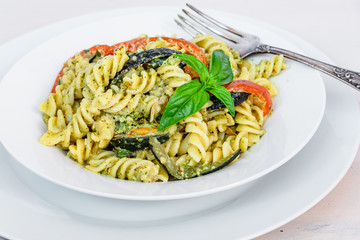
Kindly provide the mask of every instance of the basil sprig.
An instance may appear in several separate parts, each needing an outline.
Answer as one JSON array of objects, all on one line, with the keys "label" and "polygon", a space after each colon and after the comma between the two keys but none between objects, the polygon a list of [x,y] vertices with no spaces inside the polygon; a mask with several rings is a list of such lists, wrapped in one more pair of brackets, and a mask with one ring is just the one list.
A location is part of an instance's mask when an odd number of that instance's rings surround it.
[{"label": "basil sprig", "polygon": [[235,116],[235,109],[233,100],[229,91],[224,87],[222,85],[229,83],[233,80],[233,75],[229,58],[222,50],[215,50],[212,54],[209,69],[199,60],[192,56],[184,54],[175,54],[174,56],[179,58],[189,65],[191,67],[199,74],[200,80],[193,80],[177,88],[173,96],[170,98],[160,122],[158,130],[161,131],[197,112],[207,103],[210,97],[209,92],[223,102],[228,109],[231,115]]}]

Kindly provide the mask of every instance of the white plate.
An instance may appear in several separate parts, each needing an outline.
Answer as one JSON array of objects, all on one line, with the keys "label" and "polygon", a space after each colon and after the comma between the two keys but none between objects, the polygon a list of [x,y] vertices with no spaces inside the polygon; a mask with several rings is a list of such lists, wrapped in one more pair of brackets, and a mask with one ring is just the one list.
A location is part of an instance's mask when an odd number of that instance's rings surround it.
[{"label": "white plate", "polygon": [[[38,109],[39,104],[46,99],[56,76],[64,61],[78,51],[96,44],[112,44],[133,38],[144,32],[152,36],[160,34],[169,36],[177,32],[179,37],[186,37],[172,20],[178,12],[177,8],[140,8],[131,14],[125,9],[117,17],[91,23],[59,35],[42,44],[23,57],[8,73],[3,80],[0,87],[0,107],[4,113],[11,113],[11,117],[0,119],[0,137],[5,147],[16,159],[30,170],[47,179],[63,186],[83,192],[97,195],[123,199],[151,200],[178,199],[199,196],[226,190],[252,181],[272,171],[283,164],[300,151],[314,134],[321,121],[325,106],[325,92],[323,82],[318,72],[303,65],[292,61],[288,61],[289,68],[274,79],[278,89],[279,94],[275,99],[275,108],[271,117],[265,124],[266,133],[259,144],[255,145],[240,161],[218,172],[199,178],[182,181],[163,183],[146,184],[109,178],[86,171],[82,167],[65,157],[64,152],[54,147],[46,147],[39,144],[38,139],[46,130],[40,113]],[[286,33],[276,34],[277,29],[255,21],[236,15],[231,15],[209,10],[208,13],[231,25],[241,25],[243,30],[257,34],[264,42],[299,52],[303,52],[287,39]],[[270,56],[262,55],[253,58],[269,58]],[[121,24],[125,22],[131,17],[131,24]],[[21,131],[21,137],[14,132]],[[147,25],[142,24],[146,19]]]},{"label": "white plate", "polygon": [[[54,207],[29,190],[14,174],[9,166],[9,161],[18,166],[18,171],[23,173],[35,184],[49,187],[42,189],[45,195],[51,188],[62,188],[40,178],[21,166],[0,145],[0,223],[0,235],[12,239],[40,240],[45,239],[98,239],[111,238],[148,239],[156,236],[157,239],[249,239],[265,233],[288,222],[312,207],[334,188],[347,171],[351,164],[358,148],[360,139],[360,126],[352,123],[360,121],[360,111],[357,99],[354,94],[354,90],[324,75],[327,94],[327,105],[324,118],[318,130],[312,139],[299,154],[280,168],[264,177],[261,181],[249,191],[227,206],[200,217],[168,224],[134,228],[114,223],[104,222],[96,222],[71,215],[64,211]],[[10,60],[0,66],[0,78],[4,75],[8,68],[26,52],[42,41],[68,28],[101,18],[118,15],[122,12],[117,10],[109,12],[98,13],[58,23],[16,39],[0,47],[0,53],[4,56],[11,56]],[[287,35],[288,39],[295,43],[308,54],[316,58],[331,62],[328,58],[310,45],[291,35]],[[69,194],[76,193],[67,189],[61,189]],[[100,207],[104,202],[99,202]]]}]

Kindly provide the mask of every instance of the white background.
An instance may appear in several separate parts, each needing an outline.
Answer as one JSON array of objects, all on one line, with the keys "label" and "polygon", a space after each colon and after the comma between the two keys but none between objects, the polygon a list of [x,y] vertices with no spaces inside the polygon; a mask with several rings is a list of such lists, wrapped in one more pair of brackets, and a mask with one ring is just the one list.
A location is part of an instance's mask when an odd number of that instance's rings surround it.
[{"label": "white background", "polygon": [[[331,0],[327,1],[305,0],[288,1],[284,0],[245,0],[235,1],[226,0],[218,1],[210,0],[202,1],[187,1],[202,9],[206,8],[219,10],[243,15],[275,25],[298,36],[314,45],[326,54],[340,66],[360,72],[360,0]],[[358,152],[354,163],[345,177],[340,183],[329,195],[313,208],[306,213],[284,226],[257,239],[360,239],[360,152]],[[142,6],[171,5],[185,6],[185,1],[154,0],[150,1],[140,0],[125,1],[115,0],[60,0],[56,1],[44,0],[0,0],[0,45],[25,33],[49,24],[69,18],[100,11],[118,8]],[[1,61],[6,61],[6,56],[2,56]],[[360,101],[360,92],[357,97]]]}]

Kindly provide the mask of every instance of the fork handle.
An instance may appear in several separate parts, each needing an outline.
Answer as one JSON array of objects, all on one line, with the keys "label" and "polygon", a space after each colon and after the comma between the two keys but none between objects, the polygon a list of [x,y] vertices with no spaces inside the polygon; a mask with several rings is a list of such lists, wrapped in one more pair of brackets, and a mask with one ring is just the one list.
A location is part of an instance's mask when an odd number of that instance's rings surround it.
[{"label": "fork handle", "polygon": [[331,65],[297,53],[283,49],[267,45],[260,44],[256,49],[256,53],[264,53],[281,54],[288,58],[305,64],[311,67],[321,71],[341,81],[346,84],[347,84],[360,91],[360,73],[349,70],[332,65]]}]

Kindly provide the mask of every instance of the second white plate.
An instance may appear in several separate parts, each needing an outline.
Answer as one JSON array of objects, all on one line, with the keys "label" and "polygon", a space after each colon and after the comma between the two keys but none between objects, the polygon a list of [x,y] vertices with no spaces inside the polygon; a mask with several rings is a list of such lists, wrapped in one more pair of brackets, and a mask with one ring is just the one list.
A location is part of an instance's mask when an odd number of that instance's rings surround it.
[{"label": "second white plate", "polygon": [[[323,120],[318,130],[307,146],[290,161],[280,168],[264,177],[257,185],[229,205],[221,209],[214,210],[205,216],[189,219],[187,221],[143,227],[129,227],[112,222],[95,222],[68,213],[51,205],[29,190],[13,173],[8,163],[13,162],[19,173],[23,173],[25,178],[29,179],[31,184],[42,184],[43,194],[62,188],[48,182],[25,169],[20,165],[0,145],[0,223],[0,235],[12,239],[42,240],[47,239],[92,239],[117,238],[142,239],[146,238],[169,239],[249,239],[260,235],[290,221],[313,206],[329,192],[341,179],[351,164],[359,145],[359,139],[360,126],[352,123],[360,121],[360,111],[357,98],[353,94],[354,90],[324,75],[326,82],[326,88],[328,96],[328,103]],[[118,11],[93,14],[57,24],[26,35],[10,42],[0,48],[0,54],[17,58],[31,46],[56,32],[62,31],[70,27],[111,15],[119,15]],[[295,37],[291,35],[290,40],[296,43],[309,54],[325,61],[331,61],[314,48]],[[0,76],[4,76],[4,70],[8,70],[5,63],[0,68]],[[61,189],[69,194],[75,193],[67,189]],[[98,202],[100,207],[105,202]]]}]

